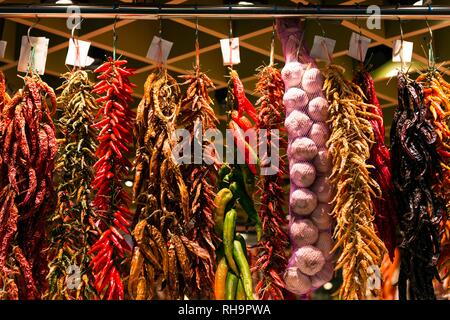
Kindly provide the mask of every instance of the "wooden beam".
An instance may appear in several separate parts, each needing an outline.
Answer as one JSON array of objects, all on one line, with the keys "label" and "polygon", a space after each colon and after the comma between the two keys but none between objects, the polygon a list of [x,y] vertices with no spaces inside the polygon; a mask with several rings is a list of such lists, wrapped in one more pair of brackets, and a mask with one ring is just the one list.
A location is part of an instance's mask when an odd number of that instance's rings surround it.
[{"label": "wooden beam", "polygon": [[[393,48],[393,42],[382,37],[366,29],[362,28],[360,28],[355,24],[345,20],[343,21],[342,21],[341,25],[353,31],[358,32],[361,30],[361,33],[367,37],[371,38],[371,39],[379,42],[391,48]],[[428,59],[417,53],[413,52],[412,57],[419,62],[424,63],[426,66],[428,63]],[[445,68],[438,67],[438,70],[446,74],[450,74],[448,70],[444,69]]]},{"label": "wooden beam", "polygon": [[[272,27],[268,27],[244,35],[239,38],[242,40],[246,40],[272,31]],[[187,59],[195,56],[195,50],[187,53],[171,58],[167,60],[167,64],[169,65],[179,61]],[[199,51],[200,55],[220,48],[220,43],[218,43],[202,48]],[[150,65],[136,70],[136,73],[140,73],[150,71],[157,67],[154,65]]]},{"label": "wooden beam", "polygon": [[[270,55],[270,51],[258,47],[248,43],[242,40],[248,39],[241,36],[240,39],[240,46],[241,46],[255,52],[268,56]],[[222,33],[200,25],[199,23],[198,30],[210,35],[220,39],[224,38],[228,38],[228,35]],[[196,28],[196,24],[186,19],[177,18],[171,20],[194,29]],[[273,27],[268,27],[251,33],[252,37],[266,33],[271,32]],[[274,58],[278,60],[283,61],[284,57],[275,53]]]},{"label": "wooden beam", "polygon": [[[115,49],[117,54],[126,56],[138,61],[149,63],[155,65],[152,61],[146,58],[128,51],[119,49]],[[53,28],[48,27],[40,24],[36,24],[33,28],[39,29],[46,32],[59,35],[68,39],[71,37],[71,34],[67,32],[62,32]],[[92,37],[105,33],[111,30],[113,25],[105,26],[101,31],[97,30],[91,33],[91,37],[87,37],[88,34],[80,37],[81,40],[87,40]],[[111,52],[113,51],[112,46],[108,45],[95,41],[91,41],[92,46]],[[189,71],[169,65],[166,65],[167,69],[177,73],[185,74],[189,72]],[[116,29],[121,26],[134,22],[136,20],[122,20],[117,22]],[[17,66],[18,61],[16,61],[0,68],[0,69],[5,70],[12,68]],[[26,25],[31,26],[33,22],[25,19],[21,19],[14,22],[18,23],[22,23]],[[226,84],[224,81],[219,80],[215,79],[211,79],[214,83],[220,86]],[[49,50],[53,49],[52,52],[60,50],[64,47],[60,44],[56,49],[51,48]],[[68,45],[67,41],[65,47],[69,46]]]},{"label": "wooden beam", "polygon": [[[404,33],[403,38],[405,39],[423,34],[429,32],[428,28],[423,28],[421,29],[415,30],[410,32]],[[429,27],[433,31],[448,27],[450,26],[450,21],[445,21],[439,23]],[[342,50],[344,51],[337,52],[333,54],[333,58],[339,57],[347,54],[349,50]],[[378,41],[374,41],[369,44],[369,48],[384,44],[383,42]],[[398,39],[400,35],[396,36],[395,36],[385,39],[383,39],[392,43],[394,40]]]},{"label": "wooden beam", "polygon": [[[113,26],[113,24],[103,27],[89,33],[79,36],[80,40],[88,40],[101,34],[110,31]],[[58,35],[66,38],[70,38],[71,34],[67,32],[63,32],[59,30],[38,24],[34,26],[34,28],[50,33]],[[69,43],[64,41],[63,43],[59,44],[48,49],[48,54],[61,50],[68,47]],[[25,19],[15,18],[7,19],[27,26],[32,26],[34,22]],[[120,28],[131,23],[136,20],[121,20],[116,23],[116,29]],[[0,69],[4,71],[14,67],[18,65],[18,60],[10,63],[0,68]]]}]

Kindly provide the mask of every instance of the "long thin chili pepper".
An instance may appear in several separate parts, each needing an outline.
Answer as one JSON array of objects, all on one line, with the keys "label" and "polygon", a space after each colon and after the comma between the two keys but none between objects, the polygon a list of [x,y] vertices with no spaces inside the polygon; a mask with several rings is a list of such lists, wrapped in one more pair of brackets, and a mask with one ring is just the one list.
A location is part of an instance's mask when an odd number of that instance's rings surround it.
[{"label": "long thin chili pepper", "polygon": [[[127,68],[122,61],[113,60],[110,56],[106,62],[95,70],[101,81],[105,80],[108,85],[97,88],[94,92],[103,96],[96,100],[100,105],[97,115],[99,122],[92,126],[102,132],[98,137],[99,143],[96,152],[98,160],[95,166],[95,177],[92,183],[92,187],[95,191],[95,196],[93,204],[97,218],[95,224],[99,231],[97,235],[98,239],[94,245],[110,248],[108,258],[98,263],[98,267],[94,267],[94,276],[97,280],[96,290],[98,295],[103,299],[124,299],[124,293],[122,289],[122,280],[117,274],[123,277],[125,270],[122,261],[131,249],[114,226],[118,224],[121,232],[130,233],[126,223],[124,224],[118,220],[114,223],[115,216],[120,215],[125,220],[129,222],[131,213],[128,208],[130,204],[130,198],[124,190],[123,179],[129,172],[131,165],[125,156],[132,141],[131,133],[134,114],[127,106],[132,102],[131,92],[127,89],[135,86],[130,83],[129,77],[135,71]],[[120,127],[124,129],[124,134],[120,140],[113,135],[112,127]],[[122,80],[122,86],[112,83],[119,76]],[[99,270],[104,269],[107,265],[111,267],[105,272],[100,274]],[[91,252],[93,260],[100,252]]]},{"label": "long thin chili pepper", "polygon": [[[24,85],[6,105],[5,93],[0,94],[3,99],[3,108],[0,121],[0,174],[1,178],[0,185],[0,244],[0,284],[7,288],[5,299],[40,299],[43,292],[47,290],[46,276],[48,272],[48,260],[45,242],[48,238],[46,232],[46,221],[53,207],[53,174],[54,164],[57,148],[55,129],[51,116],[56,108],[56,98],[52,89],[34,73],[30,76],[24,77]],[[51,109],[47,104],[47,97],[51,104]]]},{"label": "long thin chili pepper", "polygon": [[[92,222],[95,216],[91,206],[92,195],[91,182],[93,175],[92,167],[97,160],[94,154],[97,146],[96,139],[96,131],[93,127],[95,113],[98,108],[94,97],[91,93],[93,85],[89,79],[89,74],[83,69],[63,74],[64,84],[60,87],[62,91],[57,101],[62,114],[58,122],[58,128],[63,137],[56,166],[58,177],[62,182],[58,186],[57,190],[58,198],[55,211],[50,218],[53,227],[50,233],[51,243],[49,250],[49,255],[51,259],[49,276],[50,289],[47,295],[49,299],[96,299],[96,295],[91,272],[89,267],[90,259],[88,252],[93,241],[91,234],[99,231]],[[69,283],[70,275],[76,280],[85,275],[87,281],[79,281],[64,290],[60,290],[56,284],[62,279]],[[73,268],[79,268],[80,274],[74,275],[68,274]]]}]

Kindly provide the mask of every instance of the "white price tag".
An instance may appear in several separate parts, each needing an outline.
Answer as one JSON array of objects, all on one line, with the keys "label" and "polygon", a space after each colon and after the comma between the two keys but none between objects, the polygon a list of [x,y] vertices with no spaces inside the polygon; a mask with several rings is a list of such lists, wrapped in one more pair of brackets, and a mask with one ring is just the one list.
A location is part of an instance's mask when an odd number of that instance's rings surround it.
[{"label": "white price tag", "polygon": [[173,42],[154,36],[151,43],[147,53],[147,58],[156,62],[158,62],[165,63],[167,60],[173,45]]},{"label": "white price tag", "polygon": [[4,58],[7,44],[7,41],[1,40],[0,41],[0,58]]},{"label": "white price tag", "polygon": [[[30,37],[29,42],[27,36],[22,36],[21,48],[18,66],[18,72],[27,72],[31,66],[39,75],[43,75],[45,72],[45,66],[46,64],[49,39],[44,37]],[[34,54],[31,54],[31,50],[32,46],[34,49]]]},{"label": "white price tag", "polygon": [[353,58],[362,62],[364,62],[371,39],[368,38],[357,33],[353,32],[350,40],[349,47],[348,55]]},{"label": "white price tag", "polygon": [[331,62],[330,60],[334,50],[336,42],[336,40],[316,35],[314,38],[314,40],[312,48],[310,52],[310,56],[314,58],[319,60],[326,61],[329,63]]},{"label": "white price tag", "polygon": [[239,39],[238,37],[237,37],[230,39],[229,38],[220,40],[221,48],[223,59],[223,63],[225,66],[230,65],[235,65],[240,63]]},{"label": "white price tag", "polygon": [[398,62],[407,63],[411,62],[412,55],[413,49],[413,42],[403,41],[399,40],[395,40],[393,46],[393,54],[392,61],[394,62]]},{"label": "white price tag", "polygon": [[86,41],[79,40],[75,40],[71,38],[69,41],[69,46],[65,62],[66,65],[70,65],[80,67],[84,67],[87,65],[87,61],[88,53],[91,43]]}]

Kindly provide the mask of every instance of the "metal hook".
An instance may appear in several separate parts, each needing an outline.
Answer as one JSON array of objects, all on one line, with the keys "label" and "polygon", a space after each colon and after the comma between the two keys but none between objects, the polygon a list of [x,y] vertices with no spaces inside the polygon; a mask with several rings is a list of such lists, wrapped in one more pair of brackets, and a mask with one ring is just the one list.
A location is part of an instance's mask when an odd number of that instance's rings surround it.
[{"label": "metal hook", "polygon": [[430,35],[428,53],[428,63],[429,67],[434,67],[435,63],[434,53],[433,46],[433,32],[430,26],[427,17],[426,19],[426,23]]},{"label": "metal hook", "polygon": [[404,42],[403,35],[402,21],[400,17],[398,17],[400,30],[400,38],[402,46],[403,44],[403,40]]},{"label": "metal hook", "polygon": [[317,16],[316,21],[316,22],[321,30],[322,34],[322,37],[325,37],[325,31],[321,23],[320,24],[320,20]]},{"label": "metal hook", "polygon": [[[195,39],[196,43],[198,43],[199,35],[199,27],[198,20],[198,16],[196,13],[195,18]],[[198,8],[196,4],[195,7],[195,12],[197,13]]]},{"label": "metal hook", "polygon": [[71,38],[74,38],[74,34],[76,28],[77,29],[81,24],[84,19],[83,17],[72,29],[71,32]]},{"label": "metal hook", "polygon": [[426,18],[426,24],[429,32],[430,38],[429,43],[431,47],[433,40],[433,32],[429,24],[428,18]]},{"label": "metal hook", "polygon": [[30,45],[31,47],[30,33],[33,28],[39,23],[40,19],[38,16],[37,19],[28,29],[27,32],[27,36],[28,42]]},{"label": "metal hook", "polygon": [[275,38],[276,26],[276,22],[275,18],[273,19],[272,28],[271,42],[270,53],[270,60],[269,65],[272,66],[274,62],[274,56]]},{"label": "metal hook", "polygon": [[113,29],[113,58],[115,61],[116,57],[116,46],[118,35],[117,37],[116,29],[116,25],[118,18],[118,16],[116,15],[114,20]]},{"label": "metal hook", "polygon": [[[195,29],[195,43],[196,57],[195,64],[196,62],[196,67],[198,68],[200,67],[199,56],[199,32],[198,17],[196,14]],[[195,10],[197,10],[197,4],[195,7]]]}]

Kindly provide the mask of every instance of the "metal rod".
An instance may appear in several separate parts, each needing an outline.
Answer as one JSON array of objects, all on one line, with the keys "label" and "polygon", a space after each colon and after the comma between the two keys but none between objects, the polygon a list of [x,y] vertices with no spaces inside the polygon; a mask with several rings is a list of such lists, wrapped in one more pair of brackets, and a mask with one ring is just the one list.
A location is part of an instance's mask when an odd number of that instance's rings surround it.
[{"label": "metal rod", "polygon": [[[98,5],[84,5],[76,6],[80,11],[82,18],[113,18],[117,16],[122,19],[154,19],[158,16],[174,18],[189,17],[233,18],[253,18],[260,19],[264,18],[271,19],[275,17],[294,17],[302,16],[310,18],[331,19],[366,18],[372,15],[367,6],[300,6],[296,7],[290,6],[263,6],[259,5],[247,6],[236,5],[232,6],[201,6],[169,5],[155,6],[143,4],[117,5],[112,6]],[[423,20],[426,18],[432,20],[448,19],[450,15],[450,6],[381,6],[379,16],[384,19],[399,19]],[[53,18],[62,18],[72,16],[74,6],[60,5],[11,5],[5,4],[0,6],[0,17],[12,17],[10,16]]]}]

